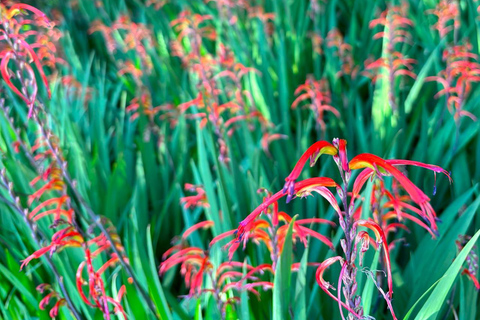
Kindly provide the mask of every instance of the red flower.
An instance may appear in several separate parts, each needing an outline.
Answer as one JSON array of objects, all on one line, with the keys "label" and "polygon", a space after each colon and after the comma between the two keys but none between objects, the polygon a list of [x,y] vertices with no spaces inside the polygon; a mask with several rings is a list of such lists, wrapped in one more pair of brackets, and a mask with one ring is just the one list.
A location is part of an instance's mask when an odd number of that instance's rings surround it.
[{"label": "red flower", "polygon": [[36,251],[31,255],[22,261],[20,269],[21,271],[31,260],[39,258],[48,252],[52,255],[53,253],[61,250],[66,247],[80,247],[83,243],[83,237],[72,227],[68,227],[54,233],[51,239],[51,243],[45,247],[42,248]]},{"label": "red flower", "polygon": [[184,204],[184,208],[187,209],[191,207],[195,207],[200,206],[205,208],[209,208],[209,203],[208,203],[205,191],[202,186],[196,186],[189,183],[185,184],[185,190],[194,192],[198,192],[197,193],[196,195],[183,197],[179,201]]},{"label": "red flower", "polygon": [[[339,303],[339,306],[342,306],[359,319],[363,317],[359,315],[339,298],[334,296],[329,290],[330,288],[335,289],[331,284],[323,279],[323,274],[326,269],[333,264],[338,261],[342,264],[342,271],[344,264],[344,260],[341,256],[336,256],[327,259],[321,263],[316,272],[316,280],[321,289],[326,293],[332,298]],[[341,291],[339,287],[339,293]]]},{"label": "red flower", "polygon": [[370,154],[360,154],[353,158],[349,163],[350,169],[355,169],[368,168],[372,171],[363,171],[361,175],[356,179],[361,181],[355,186],[354,184],[354,192],[358,192],[361,187],[368,177],[375,173],[379,176],[386,175],[392,175],[402,186],[416,204],[419,205],[422,213],[422,217],[429,221],[430,227],[435,234],[437,232],[436,219],[436,214],[430,204],[430,198],[427,196],[416,186],[399,170],[394,165],[414,165],[429,169],[435,172],[442,172],[450,178],[449,174],[443,169],[437,166],[425,164],[413,161],[403,160],[385,160],[377,156]]},{"label": "red flower", "polygon": [[306,162],[310,157],[310,166],[314,165],[319,157],[323,154],[336,155],[338,151],[333,145],[325,141],[318,141],[309,147],[300,158],[294,167],[291,173],[285,179],[286,182],[283,189],[283,193],[288,192],[287,203],[291,200],[295,192],[295,182],[300,175]]}]

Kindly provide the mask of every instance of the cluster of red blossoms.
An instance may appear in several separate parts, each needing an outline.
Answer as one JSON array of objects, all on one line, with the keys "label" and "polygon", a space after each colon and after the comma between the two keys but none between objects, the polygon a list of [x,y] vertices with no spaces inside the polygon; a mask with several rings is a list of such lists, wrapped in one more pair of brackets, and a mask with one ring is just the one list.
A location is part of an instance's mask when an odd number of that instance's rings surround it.
[{"label": "cluster of red blossoms", "polygon": [[[32,25],[41,28],[51,28],[52,25],[44,13],[29,5],[20,3],[12,5],[8,8],[4,5],[0,3],[2,34],[0,37],[1,48],[0,55],[1,60],[0,67],[1,74],[5,82],[12,91],[26,103],[29,109],[29,118],[32,114],[34,105],[37,97],[38,87],[37,82],[32,64],[35,66],[50,97],[50,90],[47,79],[43,69],[41,59],[34,49],[43,49],[48,51],[48,41],[45,45],[38,41],[40,40],[39,31],[34,29],[30,29]],[[13,82],[17,81],[27,84],[19,88]],[[9,66],[13,64],[18,72],[13,72]],[[33,44],[28,42],[33,38]],[[28,12],[32,14],[27,17]]]},{"label": "cluster of red blossoms", "polygon": [[[199,229],[214,226],[212,221],[201,222],[186,230],[181,240],[164,255],[165,261],[161,264],[160,273],[162,274],[175,265],[180,264],[182,273],[190,290],[190,296],[212,291],[219,301],[223,301],[220,294],[229,289],[251,290],[256,284],[265,288],[273,287],[273,282],[256,277],[256,272],[268,270],[274,277],[277,262],[284,246],[286,231],[290,223],[293,223],[293,241],[300,240],[306,247],[309,237],[316,238],[334,250],[333,244],[329,238],[311,229],[312,224],[327,224],[334,228],[336,224],[332,221],[319,218],[292,219],[287,213],[279,211],[279,201],[286,196],[287,203],[295,198],[319,194],[325,199],[337,214],[340,227],[344,230],[345,238],[340,241],[343,254],[329,258],[322,262],[313,262],[308,265],[317,267],[316,279],[322,290],[338,302],[342,317],[344,308],[352,315],[358,318],[364,316],[360,297],[356,293],[356,277],[357,269],[355,262],[358,255],[362,264],[364,254],[371,244],[375,249],[381,248],[387,276],[386,290],[382,289],[381,280],[374,280],[395,320],[395,315],[391,302],[393,291],[389,252],[397,242],[404,239],[394,239],[396,232],[401,229],[408,231],[408,223],[414,223],[425,229],[435,238],[438,233],[436,213],[430,204],[430,198],[421,190],[402,172],[401,167],[411,165],[428,169],[435,173],[443,173],[450,179],[449,174],[441,167],[408,160],[385,160],[372,154],[360,154],[349,160],[347,156],[346,140],[334,139],[333,143],[319,141],[306,150],[285,180],[285,185],[283,189],[274,194],[268,193],[263,202],[242,221],[238,228],[218,235],[211,241],[210,246],[228,237],[234,237],[225,246],[228,250],[229,261],[217,266],[210,261],[208,251],[197,247],[190,247],[186,241],[187,236]],[[310,160],[310,166],[314,165],[322,154],[330,155],[336,164],[341,177],[340,184],[328,177],[315,177],[298,181],[305,163]],[[252,242],[258,245],[262,243],[268,248],[272,261],[253,268],[234,261],[235,253],[242,243],[244,248],[247,242]],[[369,179],[374,181],[370,205],[372,209],[372,217],[367,218],[362,214],[360,205],[362,188]],[[337,261],[342,267],[338,280],[337,296],[333,295],[329,289],[335,288],[323,278],[325,270]],[[245,272],[236,271],[224,276],[220,276],[224,270],[224,266],[231,268],[243,266]],[[210,277],[215,286],[211,288],[205,285],[203,277]],[[356,170],[360,170],[350,191],[350,180]],[[201,201],[197,197],[203,196],[202,189],[197,188],[198,196],[195,196],[195,202]],[[298,270],[298,264],[292,264],[292,271]],[[191,198],[183,200],[186,204],[193,203]]]},{"label": "cluster of red blossoms", "polygon": [[[175,108],[169,108],[173,119],[178,118],[178,114],[182,114],[188,119],[201,119],[200,128],[204,127],[209,123],[212,127],[215,134],[219,151],[219,159],[226,164],[229,160],[228,147],[225,141],[225,135],[231,136],[242,121],[257,120],[263,133],[261,144],[267,155],[269,142],[285,137],[271,132],[272,124],[256,108],[252,95],[249,90],[245,89],[247,80],[251,73],[261,74],[257,69],[247,67],[237,61],[232,51],[222,44],[218,48],[217,57],[212,56],[204,47],[204,40],[216,40],[217,36],[214,27],[208,23],[213,17],[208,15],[193,14],[184,10],[179,17],[171,22],[171,26],[178,33],[177,38],[171,43],[172,55],[180,58],[184,67],[192,73],[194,80],[194,84],[198,92],[194,98],[179,105]],[[188,46],[183,45],[188,42]]]},{"label": "cluster of red blossoms", "polygon": [[[119,258],[116,253],[111,250],[113,245],[122,255],[122,260],[129,261],[125,256],[124,249],[112,225],[107,229],[113,242],[109,241],[103,233],[90,239],[88,234],[77,224],[71,198],[67,193],[67,186],[65,182],[62,164],[66,163],[60,152],[60,148],[54,135],[40,127],[41,134],[30,151],[39,171],[39,175],[31,181],[30,185],[36,189],[28,198],[28,204],[32,207],[25,217],[36,224],[39,220],[50,221],[50,228],[55,230],[48,245],[42,247],[22,261],[21,270],[33,260],[47,254],[51,256],[55,253],[70,247],[83,248],[85,259],[78,267],[76,278],[77,289],[84,302],[91,307],[100,309],[107,319],[111,316],[109,305],[113,305],[113,312],[125,314],[120,300],[126,290],[123,285],[119,291],[117,300],[107,295],[105,288],[104,273],[110,267],[115,267],[119,262]],[[39,305],[44,308],[53,296],[57,297],[57,303],[51,310],[51,314],[57,314],[59,306],[65,303],[56,291],[52,290]],[[85,268],[88,276],[87,281],[83,277]],[[101,268],[95,268],[96,263],[102,263]],[[109,259],[104,260],[105,256]]]},{"label": "cluster of red blossoms", "polygon": [[[141,77],[145,74],[150,74],[153,68],[151,59],[148,53],[148,49],[152,47],[154,43],[154,39],[149,28],[143,24],[132,22],[128,16],[121,16],[109,26],[97,20],[92,25],[89,30],[90,33],[100,32],[105,39],[107,48],[111,54],[115,55],[120,61],[118,66],[119,68],[119,75],[129,74],[138,83],[140,83]],[[121,40],[118,39],[119,35]]]},{"label": "cluster of red blossoms", "polygon": [[[132,122],[144,114],[148,118],[150,131],[158,132],[156,120],[168,120],[173,128],[181,115],[186,119],[200,120],[200,128],[210,124],[215,134],[221,162],[229,163],[228,147],[225,138],[234,134],[235,130],[245,121],[250,129],[259,124],[262,133],[261,144],[267,155],[269,155],[268,147],[271,142],[286,137],[273,131],[273,125],[256,107],[251,93],[248,89],[247,81],[253,72],[260,75],[259,71],[239,63],[231,50],[222,44],[218,45],[218,51],[215,56],[209,53],[205,46],[204,41],[217,41],[217,34],[211,21],[213,17],[209,15],[193,14],[189,11],[183,11],[170,24],[177,37],[171,43],[170,55],[180,59],[184,68],[191,73],[196,94],[193,99],[184,102],[176,106],[171,103],[166,103],[154,107],[152,103],[152,94],[142,83],[142,77],[152,71],[152,65],[147,50],[154,44],[154,38],[146,26],[140,23],[135,23],[123,16],[117,19],[110,27],[97,20],[90,29],[90,33],[100,32],[106,40],[107,48],[116,59],[125,61],[118,65],[120,75],[129,74],[135,81],[139,90],[126,109],[131,115]],[[264,14],[242,2],[225,1],[216,3],[220,10],[226,13],[228,21],[238,19],[230,9],[235,6],[252,10],[248,17],[270,20],[272,14]],[[119,41],[112,34],[120,34],[123,40]],[[119,55],[120,50],[124,55]]]},{"label": "cluster of red blossoms", "polygon": [[394,6],[382,12],[379,18],[373,20],[369,23],[370,28],[383,27],[383,31],[378,32],[374,35],[373,39],[382,39],[384,44],[382,57],[372,62],[368,61],[365,63],[366,67],[363,73],[374,81],[381,77],[386,77],[382,81],[387,81],[389,85],[389,103],[394,111],[398,109],[396,100],[395,83],[396,78],[403,75],[415,79],[416,75],[413,71],[413,65],[417,60],[405,57],[401,50],[403,45],[410,42],[411,37],[408,28],[413,26],[413,22],[406,17],[408,8],[405,2],[400,6]]},{"label": "cluster of red blossoms", "polygon": [[[7,7],[3,4],[0,5],[1,32],[0,41],[2,45],[0,69],[3,78],[8,87],[28,105],[28,118],[32,118],[39,131],[38,137],[31,148],[20,137],[21,129],[15,127],[14,119],[8,121],[17,137],[14,148],[16,152],[23,152],[37,176],[29,184],[34,191],[27,198],[28,208],[21,209],[21,202],[10,187],[10,195],[15,198],[17,211],[22,214],[34,237],[40,239],[41,247],[23,260],[20,269],[24,268],[35,259],[46,256],[48,264],[52,269],[61,290],[57,291],[54,284],[41,284],[36,288],[42,293],[47,293],[40,303],[40,308],[45,309],[51,301],[56,300],[55,305],[50,310],[50,316],[56,317],[61,306],[67,305],[78,319],[78,312],[69,299],[62,280],[51,259],[52,255],[67,248],[79,248],[83,250],[85,259],[78,267],[76,277],[77,290],[84,303],[101,311],[106,319],[110,319],[112,314],[122,314],[127,318],[120,302],[125,291],[125,286],[121,286],[116,299],[108,295],[105,282],[106,270],[119,264],[120,259],[127,262],[121,242],[113,226],[106,227],[107,221],[101,222],[108,234],[103,233],[96,234],[97,230],[92,226],[85,231],[78,223],[76,216],[78,209],[74,209],[74,202],[67,192],[68,187],[72,185],[57,137],[43,123],[45,117],[43,104],[37,95],[38,87],[33,65],[39,74],[50,99],[50,90],[46,75],[43,69],[43,64],[53,68],[62,60],[55,58],[56,49],[54,43],[60,35],[53,28],[53,24],[44,13],[29,5],[17,3]],[[41,230],[39,221],[47,221],[51,230]],[[7,181],[6,174],[2,174],[2,184]],[[2,108],[7,115],[8,111],[2,104]]]}]

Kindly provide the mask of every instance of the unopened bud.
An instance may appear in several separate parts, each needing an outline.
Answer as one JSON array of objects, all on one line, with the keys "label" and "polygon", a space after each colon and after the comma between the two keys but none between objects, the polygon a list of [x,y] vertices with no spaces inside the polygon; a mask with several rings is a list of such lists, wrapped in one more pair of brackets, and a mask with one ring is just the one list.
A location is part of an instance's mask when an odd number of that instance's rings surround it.
[{"label": "unopened bud", "polygon": [[361,302],[361,296],[356,296],[354,301],[355,307],[356,308],[358,308],[360,306]]},{"label": "unopened bud", "polygon": [[345,239],[341,239],[340,243],[342,248],[345,253],[347,253],[347,248]]},{"label": "unopened bud", "polygon": [[340,159],[338,155],[334,155],[333,158],[338,167],[341,168],[340,163]]},{"label": "unopened bud", "polygon": [[354,228],[353,227],[350,231],[350,238],[353,239],[355,238],[356,234],[356,229]]},{"label": "unopened bud", "polygon": [[336,187],[337,193],[339,196],[339,197],[343,199],[344,195],[343,189],[340,187],[338,186]]},{"label": "unopened bud", "polygon": [[344,230],[346,230],[346,226],[345,221],[341,215],[339,217],[339,221],[340,227]]},{"label": "unopened bud", "polygon": [[351,288],[351,295],[355,295],[357,290],[358,286],[357,282],[354,282]]},{"label": "unopened bud", "polygon": [[351,171],[345,171],[345,177],[347,184],[351,176]]}]

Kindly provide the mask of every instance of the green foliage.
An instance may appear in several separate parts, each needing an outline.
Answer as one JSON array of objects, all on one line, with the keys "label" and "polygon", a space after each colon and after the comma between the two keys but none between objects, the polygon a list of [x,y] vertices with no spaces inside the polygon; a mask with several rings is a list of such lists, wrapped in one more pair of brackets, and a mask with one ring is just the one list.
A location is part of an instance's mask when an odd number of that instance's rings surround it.
[{"label": "green foliage", "polygon": [[[398,110],[393,113],[388,97],[391,87],[386,69],[379,71],[385,76],[374,84],[364,75],[366,59],[388,58],[387,39],[371,39],[382,27],[369,28],[369,22],[397,1],[257,1],[247,1],[275,15],[266,24],[239,6],[230,10],[238,17],[235,23],[228,22],[228,10],[219,10],[220,2],[171,0],[157,10],[139,0],[38,1],[35,5],[51,17],[59,13],[58,29],[62,32],[57,52],[67,63],[49,71],[52,100],[47,100],[43,87],[38,89],[48,115],[45,123],[57,137],[77,190],[96,213],[113,221],[136,277],[142,282],[158,313],[149,311],[143,298],[119,265],[105,273],[106,290],[114,297],[123,283],[128,288],[122,303],[130,319],[220,319],[220,314],[212,294],[190,297],[177,267],[159,277],[158,270],[164,252],[170,248],[172,239],[199,221],[213,220],[213,229],[196,231],[188,239],[189,243],[206,251],[216,265],[228,259],[221,245],[209,247],[208,240],[234,228],[263,201],[257,189],[282,190],[285,178],[305,149],[317,140],[347,139],[349,155],[369,152],[385,158],[408,159],[438,165],[452,173],[452,185],[440,174],[435,178],[420,168],[405,168],[409,178],[429,195],[436,185],[436,195],[430,198],[440,220],[438,239],[434,239],[421,227],[409,224],[410,233],[400,229],[389,240],[404,238],[391,252],[394,289],[393,306],[400,319],[479,319],[478,294],[470,280],[461,273],[464,262],[479,236],[480,122],[462,116],[457,123],[447,107],[447,97],[433,98],[443,86],[427,79],[445,69],[442,53],[452,40],[458,43],[470,39],[473,54],[480,54],[479,18],[475,1],[459,1],[459,29],[442,40],[433,26],[437,18],[424,12],[435,7],[437,1],[408,1],[407,17],[413,21],[408,45],[402,44],[398,52],[416,60],[413,70],[417,78],[402,77],[393,82]],[[221,133],[230,159],[222,162],[218,130],[211,119],[203,126],[197,114],[205,111],[199,104],[181,113],[178,106],[195,98],[203,89],[197,73],[186,67],[170,46],[179,34],[169,24],[185,10],[201,15],[213,15],[209,24],[217,34],[216,40],[204,39],[200,54],[219,59],[221,45],[230,48],[236,62],[260,71],[248,73],[241,81],[242,89],[250,93],[253,103],[247,102],[246,113],[257,111],[271,124],[265,127],[254,117],[235,123],[233,134]],[[305,250],[292,241],[292,219],[275,276],[266,273],[258,276],[261,280],[274,282],[273,292],[258,289],[260,300],[252,292],[228,290],[222,299],[237,296],[239,301],[224,308],[225,319],[323,319],[340,318],[337,304],[319,289],[314,270],[307,262],[321,262],[335,254],[321,244],[311,241]],[[0,186],[0,319],[49,319],[48,312],[37,308],[43,296],[34,289],[41,283],[50,283],[58,290],[58,283],[45,257],[35,260],[20,272],[20,261],[39,249],[22,217],[14,210],[6,190]],[[16,137],[8,119],[12,117],[28,149],[35,144],[38,129],[27,117],[26,105],[1,82],[0,95],[5,98],[6,114],[0,113],[0,168],[5,168],[23,207],[34,190],[28,183],[37,175],[24,154],[15,152]],[[123,15],[150,31],[154,42],[145,45],[145,54],[151,61],[150,72],[138,50],[109,52],[103,33],[87,31],[97,20],[109,28]],[[341,115],[324,112],[325,132],[319,128],[316,115],[310,108],[291,108],[297,87],[310,76],[327,80],[332,105]],[[53,254],[52,259],[83,319],[103,319],[102,313],[84,304],[75,286],[75,273],[83,257],[78,248],[67,248]],[[385,304],[367,274],[358,271],[359,290],[366,313],[377,319],[391,319]],[[333,219],[335,212],[322,200],[310,198],[290,204],[280,203],[280,210],[305,218]],[[352,67],[358,67],[356,77],[338,74],[346,63],[336,47],[326,45],[329,31],[337,28],[344,37],[344,42],[351,47]],[[234,253],[236,261],[245,261],[244,275],[248,274],[246,263],[255,266],[271,259],[265,246],[250,244]],[[150,107],[173,104],[173,114],[164,108],[152,118],[140,106],[138,118],[132,119],[131,101],[146,92],[150,95]],[[185,183],[203,186],[209,206],[185,208],[180,199],[192,194],[184,188]],[[480,117],[480,93],[477,83],[472,82],[472,90],[463,105],[464,110]],[[302,177],[322,176],[336,168],[332,160],[320,160],[320,166],[304,170]],[[338,252],[342,230],[321,225],[314,230],[331,237]],[[374,271],[383,263],[380,253],[366,252],[364,264]],[[219,82],[219,103],[229,102],[232,85],[225,79]],[[91,226],[81,202],[72,201],[82,227]],[[138,78],[120,71],[125,61],[131,61],[143,74]],[[463,234],[475,234],[459,254],[455,242]],[[312,32],[324,39],[322,55],[315,52]],[[262,144],[264,133],[286,135],[270,141],[267,153]],[[332,266],[324,276],[336,284],[340,268]],[[64,76],[73,76],[78,82],[78,89],[61,83]],[[123,45],[126,39],[121,30],[113,30],[112,39]],[[58,319],[74,319],[67,307],[61,307]],[[44,221],[38,224],[48,240],[53,233]],[[371,188],[369,184],[362,195],[369,203]],[[192,47],[191,39],[183,40],[184,51]],[[235,114],[233,110],[223,114],[224,123]],[[291,272],[291,263],[300,262],[298,272]],[[362,218],[373,217],[366,204]],[[313,3],[319,3],[320,12],[313,12]]]}]

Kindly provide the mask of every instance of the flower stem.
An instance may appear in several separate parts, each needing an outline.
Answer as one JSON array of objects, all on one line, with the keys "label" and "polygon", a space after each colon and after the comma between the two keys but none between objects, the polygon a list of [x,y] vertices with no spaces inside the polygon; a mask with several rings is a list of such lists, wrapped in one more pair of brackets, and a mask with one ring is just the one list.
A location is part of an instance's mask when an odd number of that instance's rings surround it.
[{"label": "flower stem", "polygon": [[[359,296],[356,295],[357,286],[356,277],[357,269],[354,263],[355,261],[355,253],[353,249],[353,245],[355,240],[355,234],[352,207],[348,205],[348,180],[345,173],[339,165],[339,169],[343,180],[342,191],[342,201],[345,213],[344,218],[345,223],[344,225],[345,241],[344,252],[346,257],[345,264],[346,262],[346,267],[343,278],[344,289],[344,293],[347,305],[359,314],[364,313],[360,305],[360,301]],[[357,318],[354,315],[350,314],[349,317]]]}]

